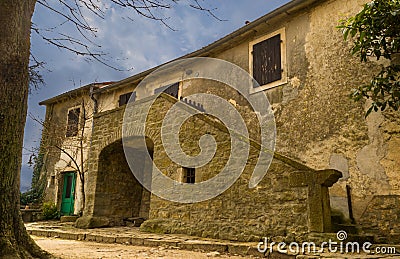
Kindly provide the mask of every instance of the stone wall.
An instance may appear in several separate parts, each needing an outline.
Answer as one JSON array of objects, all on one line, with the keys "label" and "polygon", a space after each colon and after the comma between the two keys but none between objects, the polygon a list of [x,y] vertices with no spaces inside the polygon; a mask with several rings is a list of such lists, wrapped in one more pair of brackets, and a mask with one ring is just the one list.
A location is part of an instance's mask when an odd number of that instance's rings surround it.
[{"label": "stone wall", "polygon": [[94,118],[92,141],[89,156],[89,169],[85,177],[87,179],[85,187],[86,193],[85,211],[82,218],[78,218],[77,226],[82,228],[107,226],[124,224],[123,220],[128,218],[137,217],[148,218],[150,203],[150,193],[141,186],[133,175],[126,161],[124,151],[122,145],[122,125],[125,106],[96,114]]},{"label": "stone wall", "polygon": [[[77,226],[86,227],[108,225],[110,224],[108,217],[92,220],[91,218],[95,214],[95,210],[102,210],[95,207],[97,201],[101,204],[106,203],[105,200],[108,200],[107,194],[103,193],[103,196],[99,195],[96,195],[97,190],[98,172],[101,165],[100,160],[101,151],[108,146],[113,144],[121,139],[121,128],[123,116],[122,115],[124,110],[120,108],[96,114],[93,119],[92,141],[89,153],[88,171],[85,175],[86,182],[85,183],[85,187],[86,197],[84,214],[85,219],[80,218],[77,222]],[[103,175],[107,172],[101,172],[100,179],[105,180]],[[108,209],[113,210],[110,206]],[[112,202],[106,202],[109,204]],[[116,220],[120,222],[120,219]],[[101,214],[103,217],[104,213]]]},{"label": "stone wall", "polygon": [[[341,175],[335,171],[317,171],[279,155],[274,160],[266,176],[256,188],[248,189],[248,183],[258,157],[259,145],[255,142],[251,142],[250,155],[242,175],[227,191],[213,199],[193,204],[186,204],[167,201],[151,194],[149,220],[143,224],[144,229],[169,233],[184,233],[207,237],[237,240],[257,240],[265,235],[290,239],[301,239],[310,231],[320,232],[329,231],[330,223],[329,196],[327,190]],[[120,134],[123,111],[122,107],[116,110],[96,115],[93,133],[90,170],[88,177],[86,210],[83,218],[79,219],[77,225],[83,227],[92,227],[119,224],[127,211],[140,211],[139,199],[134,202],[124,202],[138,195],[121,186],[121,181],[125,181],[129,175],[121,174],[121,163],[125,158],[117,146],[121,138]],[[204,115],[190,117],[182,126],[180,133],[181,146],[184,152],[193,156],[199,153],[198,139],[206,133],[214,136],[217,144],[217,150],[212,160],[202,167],[196,169],[196,182],[206,181],[216,175],[223,168],[231,154],[230,138],[228,132],[221,122]],[[166,113],[177,100],[164,94],[155,101],[150,110],[146,125],[146,134],[154,146],[154,164],[164,174],[181,183],[180,167],[167,156],[161,141],[161,123]],[[139,100],[136,105],[143,105],[147,100]],[[141,202],[146,199],[143,195]]]},{"label": "stone wall", "polygon": [[[277,150],[314,168],[333,168],[341,170],[347,176],[331,189],[332,207],[342,211],[345,215],[348,213],[346,191],[346,184],[352,187],[353,212],[357,223],[361,220],[361,216],[375,195],[399,194],[398,184],[400,163],[398,155],[400,151],[399,138],[400,126],[399,122],[400,114],[395,112],[373,113],[365,120],[364,115],[369,103],[355,102],[349,99],[351,89],[369,81],[380,68],[380,64],[372,59],[366,63],[362,64],[357,57],[350,55],[350,43],[344,42],[341,32],[335,28],[338,23],[339,19],[347,17],[358,12],[366,1],[352,1],[336,0],[323,3],[311,9],[307,16],[308,23],[304,39],[297,49],[289,47],[294,55],[304,57],[304,66],[294,70],[289,67],[289,84],[282,87],[283,93],[288,93],[289,99],[276,105],[277,141]],[[297,42],[297,36],[293,36],[288,42]],[[289,22],[288,26],[297,26]],[[383,215],[381,220],[388,220]],[[363,225],[367,225],[366,217]]]},{"label": "stone wall", "polygon": [[43,220],[42,210],[40,209],[21,209],[21,215],[24,222],[25,223],[30,222],[34,222],[38,221]]},{"label": "stone wall", "polygon": [[379,196],[374,196],[373,198],[362,215],[360,220],[360,224],[362,227],[364,232],[368,234],[372,234],[376,236],[376,241],[380,243],[391,243],[398,244],[400,241],[400,225],[399,221],[400,213],[400,195],[381,195]]},{"label": "stone wall", "polygon": [[[276,150],[309,166],[316,169],[332,168],[341,171],[344,176],[331,190],[331,199],[332,207],[348,217],[349,211],[347,200],[346,185],[351,187],[351,196],[353,203],[353,212],[356,222],[361,221],[361,216],[375,195],[384,195],[399,194],[400,146],[400,113],[391,111],[373,113],[366,118],[364,116],[370,102],[355,102],[349,98],[352,89],[362,84],[367,83],[386,61],[377,61],[371,58],[367,63],[361,63],[359,58],[350,54],[351,43],[343,40],[342,34],[336,27],[341,19],[351,16],[359,11],[366,0],[347,1],[343,0],[321,1],[301,11],[288,13],[285,18],[273,19],[249,32],[246,39],[232,44],[224,51],[214,56],[232,62],[249,72],[249,42],[269,34],[284,27],[286,31],[285,45],[287,54],[287,83],[265,91],[274,110],[277,130]],[[241,109],[246,104],[237,99],[237,94],[222,87],[216,90],[211,87],[212,83],[201,84],[187,83],[183,92],[188,95],[198,92],[209,92],[221,95],[227,100],[232,99],[237,101],[236,109]],[[251,118],[247,114],[244,118]],[[245,110],[242,114],[249,112]]]},{"label": "stone wall", "polygon": [[[337,0],[333,1],[323,1],[297,13],[288,13],[285,19],[273,19],[266,24],[260,25],[251,32],[246,40],[229,45],[229,48],[214,56],[231,62],[249,71],[249,42],[284,27],[286,31],[285,43],[287,54],[288,83],[265,91],[274,110],[277,127],[277,150],[287,156],[298,160],[309,166],[317,169],[332,168],[342,171],[345,176],[338,185],[333,188],[331,200],[334,208],[341,211],[344,215],[348,215],[347,199],[345,185],[352,186],[353,209],[357,221],[374,195],[399,194],[399,171],[400,165],[399,150],[400,116],[398,112],[373,113],[366,119],[364,118],[366,103],[350,101],[349,96],[351,89],[370,80],[381,64],[371,59],[368,63],[362,64],[357,57],[350,54],[350,43],[344,41],[341,33],[336,27],[341,19],[357,13],[366,1],[362,0],[347,1]],[[184,83],[183,95],[188,95],[198,92],[204,92],[216,94],[225,98],[236,100],[238,111],[246,105],[241,102],[234,91],[219,86],[215,87],[215,83]],[[248,109],[240,114],[251,123],[251,116],[242,114],[249,114]],[[252,136],[257,135],[257,129]]]},{"label": "stone wall", "polygon": [[[241,176],[229,189],[215,198],[198,203],[188,204],[169,202],[155,196],[151,198],[150,219],[144,223],[143,229],[173,233],[187,233],[200,236],[236,240],[251,240],[255,241],[264,236],[301,239],[308,233],[313,231],[318,232],[329,231],[330,219],[329,198],[327,187],[331,186],[340,177],[340,173],[332,171],[322,173],[277,155],[263,180],[255,189],[249,189],[248,184],[259,154],[259,146],[253,142],[250,149],[249,159]],[[206,180],[220,172],[230,156],[234,156],[231,151],[230,137],[226,129],[220,127],[221,123],[199,116],[187,120],[181,127],[180,135],[182,150],[190,155],[197,155],[199,151],[198,143],[199,137],[207,133],[214,137],[218,147],[214,157],[207,165],[196,169],[196,173],[201,174],[200,181]],[[155,144],[154,157],[154,164],[168,176],[179,181],[179,166],[172,162],[163,150],[160,134],[153,134],[153,140]],[[164,115],[160,110],[168,110],[173,104],[172,98],[167,95],[154,104],[150,112],[149,121],[152,125],[160,125]],[[153,132],[158,130],[153,128]]]}]

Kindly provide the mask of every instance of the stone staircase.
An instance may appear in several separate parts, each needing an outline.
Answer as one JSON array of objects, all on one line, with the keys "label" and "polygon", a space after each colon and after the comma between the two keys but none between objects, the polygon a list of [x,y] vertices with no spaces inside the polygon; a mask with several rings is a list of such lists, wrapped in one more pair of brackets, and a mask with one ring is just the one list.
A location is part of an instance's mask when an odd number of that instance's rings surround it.
[{"label": "stone staircase", "polygon": [[[332,212],[331,216],[332,228],[331,233],[310,233],[308,236],[308,241],[313,242],[317,244],[321,244],[323,242],[328,242],[330,239],[334,242],[356,242],[363,243],[367,242],[374,243],[374,236],[372,235],[362,233],[357,225],[352,223],[352,222],[344,217],[342,213]],[[339,236],[338,232],[346,236],[342,236],[343,240],[339,240],[338,237]]]},{"label": "stone staircase", "polygon": [[342,214],[333,213],[331,216],[332,228],[332,232],[336,233],[340,231],[344,231],[348,234],[353,234],[355,235],[359,233],[359,231],[356,224],[351,223],[349,220],[345,220]]}]

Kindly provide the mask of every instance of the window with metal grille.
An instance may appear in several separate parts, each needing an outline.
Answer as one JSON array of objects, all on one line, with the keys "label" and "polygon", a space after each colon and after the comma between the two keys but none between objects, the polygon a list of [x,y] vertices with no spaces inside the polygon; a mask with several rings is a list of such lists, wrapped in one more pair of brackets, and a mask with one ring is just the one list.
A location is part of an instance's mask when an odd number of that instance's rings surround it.
[{"label": "window with metal grille", "polygon": [[122,106],[128,103],[129,102],[134,102],[136,98],[136,92],[128,92],[130,93],[123,94],[119,96],[119,106]]},{"label": "window with metal grille", "polygon": [[66,137],[72,137],[77,135],[78,134],[79,124],[80,108],[77,108],[69,110],[68,115],[67,122],[67,126]]},{"label": "window with metal grille", "polygon": [[253,75],[254,79],[258,82],[260,86],[268,84],[278,80],[282,80],[281,43],[281,33],[274,36],[258,43],[253,45]]},{"label": "window with metal grille", "polygon": [[173,84],[161,87],[154,90],[154,94],[159,94],[157,93],[163,92],[176,98],[178,98],[179,86],[179,82]]},{"label": "window with metal grille", "polygon": [[184,177],[184,182],[187,183],[194,184],[195,182],[195,168],[188,168],[184,167],[183,169]]}]

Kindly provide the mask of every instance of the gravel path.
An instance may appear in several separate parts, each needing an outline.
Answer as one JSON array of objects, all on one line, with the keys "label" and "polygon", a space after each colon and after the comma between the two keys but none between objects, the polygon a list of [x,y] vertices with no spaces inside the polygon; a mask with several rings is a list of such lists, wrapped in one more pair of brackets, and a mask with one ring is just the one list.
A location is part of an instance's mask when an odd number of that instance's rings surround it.
[{"label": "gravel path", "polygon": [[40,247],[58,257],[64,259],[77,258],[88,259],[125,258],[162,259],[183,258],[187,259],[191,258],[195,259],[220,258],[226,258],[243,259],[244,257],[232,255],[219,254],[218,252],[185,251],[170,247],[169,248],[163,247],[130,246],[118,244],[108,244],[83,241],[66,240],[55,238],[46,238],[33,236],[33,238]]}]

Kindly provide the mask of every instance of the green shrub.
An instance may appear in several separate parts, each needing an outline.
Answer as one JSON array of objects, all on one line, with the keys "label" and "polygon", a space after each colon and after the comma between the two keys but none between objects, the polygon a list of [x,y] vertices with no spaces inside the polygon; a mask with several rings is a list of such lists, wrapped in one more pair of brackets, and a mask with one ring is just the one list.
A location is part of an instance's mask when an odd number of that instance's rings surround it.
[{"label": "green shrub", "polygon": [[50,202],[45,202],[47,203],[43,203],[42,208],[43,219],[46,220],[56,219],[59,218],[59,213],[57,207],[54,203]]},{"label": "green shrub", "polygon": [[34,189],[30,189],[29,191],[20,194],[20,204],[23,205],[34,204],[38,204],[41,202],[42,198],[42,191],[40,190]]},{"label": "green shrub", "polygon": [[21,193],[20,198],[20,204],[22,205],[33,204],[40,204],[42,201],[43,196],[46,184],[46,175],[41,175],[41,171],[43,166],[43,153],[39,153],[37,156],[33,156],[34,162],[35,164],[33,168],[33,174],[32,178],[31,187],[27,192],[23,193]]}]

